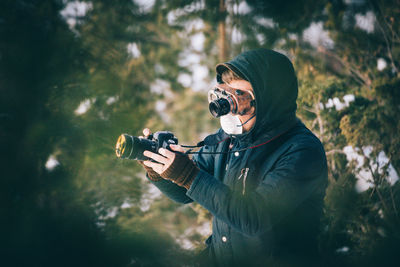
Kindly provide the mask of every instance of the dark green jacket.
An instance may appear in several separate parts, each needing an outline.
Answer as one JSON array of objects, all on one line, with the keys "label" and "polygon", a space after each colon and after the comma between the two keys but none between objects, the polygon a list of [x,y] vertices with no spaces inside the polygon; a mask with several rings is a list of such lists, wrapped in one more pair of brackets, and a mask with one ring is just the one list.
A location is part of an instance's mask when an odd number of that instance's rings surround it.
[{"label": "dark green jacket", "polygon": [[[267,49],[259,49],[246,52],[227,63],[229,67],[238,72],[250,82],[255,92],[256,102],[256,123],[250,132],[241,135],[229,136],[220,129],[210,140],[215,140],[215,144],[210,144],[202,148],[200,152],[226,152],[249,148],[236,153],[222,154],[198,154],[193,158],[201,170],[188,190],[164,180],[153,183],[171,199],[182,203],[197,202],[214,215],[212,236],[207,240],[209,256],[216,265],[222,266],[259,265],[264,266],[273,261],[284,262],[290,266],[299,265],[316,256],[316,240],[327,180],[327,167],[324,149],[320,142],[296,117],[297,80],[291,63],[284,55]],[[234,146],[229,149],[229,143]]]}]

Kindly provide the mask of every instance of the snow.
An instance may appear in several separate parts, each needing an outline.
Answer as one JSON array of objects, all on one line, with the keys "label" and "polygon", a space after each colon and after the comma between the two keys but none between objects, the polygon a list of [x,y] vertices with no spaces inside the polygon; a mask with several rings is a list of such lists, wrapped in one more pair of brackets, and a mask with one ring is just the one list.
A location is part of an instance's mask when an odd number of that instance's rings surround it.
[{"label": "snow", "polygon": [[245,15],[250,13],[252,9],[251,8],[246,2],[247,1],[242,1],[241,0],[239,4],[238,2],[239,2],[238,0],[235,4],[234,2],[233,5],[229,5],[227,6],[228,12],[241,15]]},{"label": "snow", "polygon": [[155,94],[159,94],[159,95],[163,94],[167,97],[171,95],[171,92],[169,91],[170,85],[171,84],[167,81],[160,79],[156,79],[150,86],[150,91]]},{"label": "snow", "polygon": [[152,184],[148,184],[148,190],[143,193],[141,198],[139,202],[139,207],[142,212],[146,212],[146,211],[150,210],[151,205],[154,201],[155,200],[161,198],[162,194],[160,190],[155,186]]},{"label": "snow", "polygon": [[184,25],[186,33],[189,33],[202,30],[205,26],[205,24],[203,20],[199,18],[198,18],[185,22],[185,24]]},{"label": "snow", "polygon": [[341,110],[345,108],[347,106],[339,100],[340,99],[336,97],[334,98],[333,99],[333,103],[335,106],[336,110]]},{"label": "snow", "polygon": [[89,110],[91,106],[94,101],[90,99],[85,99],[87,100],[82,101],[74,112],[77,115],[81,115],[85,113]]},{"label": "snow", "polygon": [[127,199],[126,199],[123,203],[120,208],[123,209],[129,208],[132,207],[132,204],[128,202],[130,201]]},{"label": "snow", "polygon": [[116,102],[117,101],[117,97],[111,96],[113,97],[109,97],[106,101],[106,104],[109,105],[110,105]]},{"label": "snow", "polygon": [[350,103],[354,101],[355,100],[355,96],[351,94],[350,94],[343,96],[343,101],[342,103],[338,97],[336,97],[328,99],[328,101],[325,105],[326,108],[331,108],[335,107],[336,111],[337,109],[338,111],[350,106]]},{"label": "snow", "polygon": [[209,90],[208,85],[205,81],[205,80],[208,76],[208,69],[206,66],[200,65],[195,65],[191,66],[191,68],[193,75],[192,77],[193,81],[192,89],[195,91]]},{"label": "snow", "polygon": [[272,20],[274,19],[262,17],[255,17],[254,20],[256,23],[266,28],[273,28],[275,25],[274,21]]},{"label": "snow", "polygon": [[195,249],[196,245],[190,240],[190,237],[196,234],[199,234],[204,237],[211,235],[211,230],[210,223],[206,222],[202,224],[196,227],[197,226],[190,227],[185,230],[183,234],[175,238],[175,239],[182,249],[191,250]]},{"label": "snow", "polygon": [[46,163],[45,162],[45,166],[48,171],[52,171],[54,169],[59,165],[61,164],[59,162],[54,155],[50,155]]},{"label": "snow", "polygon": [[177,79],[180,84],[185,87],[189,87],[192,83],[192,76],[186,73],[183,73],[179,74],[179,75]]},{"label": "snow", "polygon": [[334,41],[329,37],[329,33],[323,29],[323,22],[312,22],[310,26],[306,29],[303,32],[303,39],[308,42],[314,47],[316,48],[320,46],[327,47],[325,48],[332,49],[334,46]]},{"label": "snow", "polygon": [[378,58],[377,61],[377,69],[380,71],[384,70],[387,66],[387,62],[382,58]]},{"label": "snow", "polygon": [[155,104],[155,109],[156,111],[164,122],[167,123],[169,123],[171,119],[169,115],[165,112],[167,105],[167,103],[165,101],[161,100],[157,100]]},{"label": "snow", "polygon": [[168,25],[175,25],[176,23],[177,18],[185,13],[182,11],[184,10],[178,9],[174,10],[172,10],[168,12],[167,17],[167,21]]},{"label": "snow", "polygon": [[107,210],[107,214],[103,216],[99,216],[99,220],[102,221],[106,220],[110,218],[115,218],[113,217],[117,216],[119,208],[117,207],[112,207]]},{"label": "snow", "polygon": [[203,33],[201,32],[191,35],[191,46],[192,46],[194,50],[199,52],[203,51],[204,47],[205,37]]},{"label": "snow", "polygon": [[[185,6],[185,7],[175,9],[168,12],[167,17],[167,22],[170,26],[175,25],[179,24],[176,20],[181,16],[185,15],[196,10],[200,10],[204,9],[205,4],[200,1],[196,1],[198,2],[194,2],[194,4]],[[185,22],[184,26],[187,31],[198,30],[204,27],[204,22],[200,19],[193,19],[193,20],[186,22]],[[194,26],[196,28],[191,28]]]},{"label": "snow", "polygon": [[209,85],[207,82],[209,71],[207,67],[201,64],[200,65],[202,55],[186,49],[179,55],[178,63],[181,67],[185,67],[189,69],[192,73],[191,78],[191,84],[188,83],[189,80],[187,76],[181,77],[179,82],[183,84],[182,81],[186,83],[183,85],[189,86],[195,91],[206,91],[209,89]]},{"label": "snow", "polygon": [[61,16],[64,18],[72,31],[74,31],[75,27],[79,20],[79,19],[84,17],[88,11],[90,11],[93,7],[92,2],[74,1],[72,2],[68,2],[63,10],[60,11]]},{"label": "snow", "polygon": [[263,35],[259,33],[257,35],[256,33],[256,38],[259,44],[262,45],[265,43],[265,39],[264,35]]},{"label": "snow", "polygon": [[243,2],[240,2],[237,8],[238,14],[244,15],[249,13],[251,12],[251,8],[250,7],[247,3],[246,1],[241,1]]},{"label": "snow", "polygon": [[134,0],[134,3],[138,5],[141,13],[147,13],[151,12],[152,9],[155,3],[155,0]]},{"label": "snow", "polygon": [[243,40],[243,36],[239,29],[238,28],[234,26],[232,30],[231,37],[232,43],[235,44],[240,44]]},{"label": "snow", "polygon": [[137,44],[134,42],[127,44],[127,50],[129,55],[133,58],[139,58],[141,55],[141,53],[139,49]]},{"label": "snow", "polygon": [[375,28],[374,26],[376,19],[376,18],[373,12],[372,11],[368,11],[365,15],[360,14],[356,14],[355,16],[356,22],[356,27],[357,27],[367,32],[368,33],[373,33]]},{"label": "snow", "polygon": [[[354,148],[351,146],[347,146],[343,148],[343,151],[346,155],[347,161],[356,161],[356,168],[359,170],[356,174],[357,181],[355,186],[356,192],[363,192],[374,186],[373,182],[373,178],[370,172],[367,168],[362,167],[364,163],[364,157],[370,157],[373,147],[371,146],[365,146],[361,148]],[[379,174],[383,174],[384,169],[383,167],[389,164],[386,176],[387,181],[392,185],[393,185],[399,180],[399,176],[393,166],[389,163],[389,159],[383,151],[380,151],[376,159],[376,163],[372,163],[371,166],[372,170],[377,170]]]},{"label": "snow", "polygon": [[345,246],[340,248],[339,248],[335,251],[338,253],[347,253],[349,251],[349,247]]},{"label": "snow", "polygon": [[163,112],[166,108],[167,105],[165,101],[161,100],[157,100],[159,101],[156,101],[155,106],[156,111],[161,112]]},{"label": "snow", "polygon": [[194,64],[199,64],[201,61],[201,55],[192,52],[186,49],[180,54],[178,61],[178,65],[182,66],[183,67],[187,67]]},{"label": "snow", "polygon": [[355,100],[355,96],[352,94],[347,94],[349,95],[345,95],[343,98],[344,102],[345,100],[345,104],[347,107],[351,104],[349,103],[352,102]]}]

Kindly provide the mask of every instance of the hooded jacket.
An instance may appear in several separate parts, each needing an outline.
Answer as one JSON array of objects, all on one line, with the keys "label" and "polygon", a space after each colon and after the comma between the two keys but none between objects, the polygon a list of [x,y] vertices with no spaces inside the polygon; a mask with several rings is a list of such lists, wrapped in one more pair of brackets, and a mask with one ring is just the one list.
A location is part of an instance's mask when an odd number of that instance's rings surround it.
[{"label": "hooded jacket", "polygon": [[297,80],[292,64],[287,57],[275,51],[264,49],[258,49],[245,52],[228,62],[217,65],[217,81],[222,83],[220,75],[224,68],[229,68],[250,82],[254,90],[256,102],[256,123],[250,131],[240,135],[228,135],[221,129],[215,134],[205,139],[206,145],[193,158],[200,170],[188,191],[166,180],[153,183],[170,198],[181,203],[197,202],[214,215],[212,236],[207,241],[209,257],[216,266],[233,266],[252,265],[263,266],[277,262],[297,266],[309,263],[309,259],[316,257],[316,241],[327,181],[327,167],[324,149],[319,140],[296,118]]}]

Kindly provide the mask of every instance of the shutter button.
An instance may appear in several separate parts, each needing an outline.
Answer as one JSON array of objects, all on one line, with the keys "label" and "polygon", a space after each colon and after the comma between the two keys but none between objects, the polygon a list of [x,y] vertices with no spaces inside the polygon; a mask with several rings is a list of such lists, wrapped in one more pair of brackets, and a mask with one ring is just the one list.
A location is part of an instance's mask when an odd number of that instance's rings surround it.
[{"label": "shutter button", "polygon": [[224,243],[227,242],[227,237],[226,236],[222,236],[222,238],[221,238]]},{"label": "shutter button", "polygon": [[239,156],[239,152],[237,151],[233,154],[237,157]]}]

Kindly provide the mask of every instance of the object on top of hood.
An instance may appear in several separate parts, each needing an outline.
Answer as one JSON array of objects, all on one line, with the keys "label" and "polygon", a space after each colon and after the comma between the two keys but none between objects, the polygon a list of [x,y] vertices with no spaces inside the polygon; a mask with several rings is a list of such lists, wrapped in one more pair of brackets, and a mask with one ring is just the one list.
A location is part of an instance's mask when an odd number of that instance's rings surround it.
[{"label": "object on top of hood", "polygon": [[266,134],[273,136],[281,133],[295,124],[296,120],[296,101],[298,93],[298,85],[296,76],[291,62],[285,55],[268,49],[257,49],[248,51],[242,53],[232,60],[225,63],[218,64],[216,67],[218,83],[222,83],[221,74],[226,68],[230,69],[251,83],[255,94],[256,104],[256,122],[251,130],[243,135],[247,135],[251,134],[254,138],[262,134]]}]

